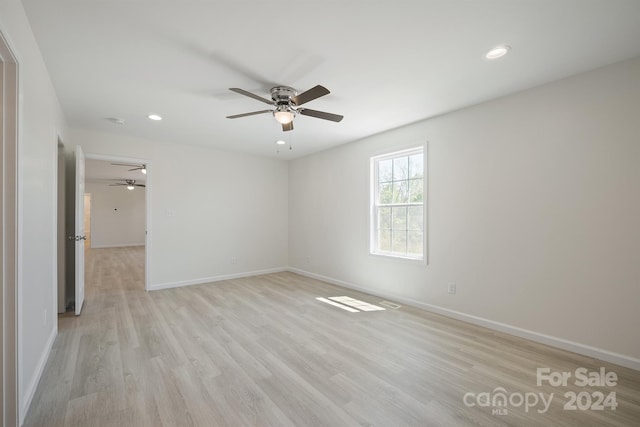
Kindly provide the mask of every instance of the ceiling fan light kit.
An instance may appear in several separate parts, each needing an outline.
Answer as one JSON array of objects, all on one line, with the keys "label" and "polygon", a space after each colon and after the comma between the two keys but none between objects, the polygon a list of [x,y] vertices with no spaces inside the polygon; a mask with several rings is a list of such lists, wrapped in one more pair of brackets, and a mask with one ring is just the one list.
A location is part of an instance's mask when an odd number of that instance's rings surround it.
[{"label": "ceiling fan light kit", "polygon": [[124,181],[120,183],[109,184],[109,186],[124,186],[129,190],[134,190],[136,186],[137,187],[146,187],[146,185],[142,184],[137,184],[135,180],[126,179],[121,181]]},{"label": "ceiling fan light kit", "polygon": [[277,121],[282,124],[288,124],[292,122],[295,115],[295,113],[289,110],[289,108],[283,105],[279,105],[273,113],[274,116]]},{"label": "ceiling fan light kit", "polygon": [[300,94],[293,88],[286,86],[278,86],[271,88],[271,101],[260,96],[239,88],[230,88],[230,90],[245,96],[250,97],[264,103],[271,105],[276,108],[269,110],[263,110],[229,116],[226,118],[233,119],[271,112],[274,117],[282,126],[283,131],[288,131],[293,130],[293,119],[299,114],[331,121],[339,122],[343,119],[342,115],[313,110],[301,107],[301,105],[330,93],[330,91],[321,85],[316,86]]}]

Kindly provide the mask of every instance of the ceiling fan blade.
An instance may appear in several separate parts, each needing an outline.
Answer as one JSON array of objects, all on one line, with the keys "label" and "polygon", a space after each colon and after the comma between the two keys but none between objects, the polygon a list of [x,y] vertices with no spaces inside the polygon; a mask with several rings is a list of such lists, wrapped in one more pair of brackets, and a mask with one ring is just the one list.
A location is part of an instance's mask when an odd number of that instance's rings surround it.
[{"label": "ceiling fan blade", "polygon": [[260,110],[262,111],[257,111],[248,113],[244,113],[230,116],[228,116],[225,118],[232,119],[243,117],[260,114],[269,113],[273,111],[271,110]]},{"label": "ceiling fan blade", "polygon": [[140,187],[146,187],[146,185],[140,184],[134,184],[135,186]]},{"label": "ceiling fan blade", "polygon": [[282,124],[282,127],[283,131],[289,131],[293,130],[293,121],[292,121],[287,124]]},{"label": "ceiling fan blade", "polygon": [[335,114],[304,108],[306,109],[298,109],[298,113],[304,115],[313,117],[332,121],[336,122],[340,122],[344,116]]},{"label": "ceiling fan blade", "polygon": [[271,100],[269,100],[260,96],[239,88],[229,88],[229,90],[233,91],[240,94],[247,96],[262,102],[272,105],[275,103]]},{"label": "ceiling fan blade", "polygon": [[131,171],[140,170],[144,168],[142,167],[136,167],[131,169],[127,170],[129,171]]},{"label": "ceiling fan blade", "polygon": [[330,93],[330,91],[324,87],[320,85],[316,85],[316,86],[296,96],[291,98],[291,100],[295,105],[299,106],[322,96],[326,95]]},{"label": "ceiling fan blade", "polygon": [[109,184],[109,186],[125,186],[128,184],[119,183],[115,183],[117,184]]},{"label": "ceiling fan blade", "polygon": [[140,165],[134,164],[117,163],[111,163],[111,165],[122,166],[137,167]]}]

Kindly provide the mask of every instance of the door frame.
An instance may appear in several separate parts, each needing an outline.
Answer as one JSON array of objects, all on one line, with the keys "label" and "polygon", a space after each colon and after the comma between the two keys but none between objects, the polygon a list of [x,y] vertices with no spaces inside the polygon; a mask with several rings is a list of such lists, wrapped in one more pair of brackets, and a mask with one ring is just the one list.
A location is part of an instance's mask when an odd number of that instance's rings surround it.
[{"label": "door frame", "polygon": [[19,420],[18,348],[19,344],[18,321],[18,262],[19,226],[18,228],[19,192],[18,171],[19,167],[18,152],[20,106],[19,101],[19,63],[7,40],[0,30],[0,101],[3,105],[0,117],[0,133],[2,144],[0,156],[0,233],[2,237],[0,273],[1,288],[0,297],[0,330],[3,349],[0,353],[0,367],[2,371],[0,389],[0,423],[5,426],[18,426]]},{"label": "door frame", "polygon": [[75,150],[75,170],[74,191],[75,195],[74,200],[74,286],[74,298],[75,296],[74,311],[76,316],[80,315],[84,304],[85,286],[85,250],[84,239],[86,238],[84,230],[84,205],[85,183],[85,157],[82,149],[80,145],[76,145]]},{"label": "door frame", "polygon": [[67,206],[66,201],[66,169],[65,146],[59,134],[58,135],[56,157],[56,180],[55,184],[56,202],[56,235],[54,240],[56,243],[54,252],[55,264],[57,267],[57,288],[55,313],[60,314],[65,313],[67,304],[66,281],[66,247],[68,240],[67,236],[66,223]]},{"label": "door frame", "polygon": [[144,287],[147,292],[150,288],[151,284],[151,246],[152,242],[151,221],[152,179],[152,168],[151,161],[147,159],[136,158],[86,152],[85,159],[90,160],[97,160],[120,163],[145,164],[147,169],[145,186],[145,282]]},{"label": "door frame", "polygon": [[[85,187],[84,200],[84,208],[85,216],[84,214],[85,231],[85,235],[89,234],[85,242],[85,248],[91,248],[91,231],[92,213],[92,209],[91,205],[92,201],[92,194],[87,192]],[[87,209],[89,214],[89,226],[87,230]],[[86,201],[89,200],[89,203]]]}]

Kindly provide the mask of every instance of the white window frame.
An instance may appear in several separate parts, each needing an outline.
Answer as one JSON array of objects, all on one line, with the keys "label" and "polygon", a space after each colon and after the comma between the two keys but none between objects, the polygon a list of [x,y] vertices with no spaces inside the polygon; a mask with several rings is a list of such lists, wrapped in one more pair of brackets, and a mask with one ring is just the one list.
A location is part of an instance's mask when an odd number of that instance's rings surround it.
[{"label": "white window frame", "polygon": [[[427,152],[426,145],[420,145],[409,148],[397,150],[374,156],[370,158],[370,254],[387,258],[418,262],[426,265],[427,259]],[[412,255],[380,251],[378,241],[378,208],[383,205],[378,204],[379,197],[378,168],[378,162],[391,159],[419,154],[423,155],[423,181],[422,185],[423,191],[422,203],[394,203],[393,206],[411,206],[422,205],[422,227],[423,232],[422,243],[422,256],[410,256]]]}]

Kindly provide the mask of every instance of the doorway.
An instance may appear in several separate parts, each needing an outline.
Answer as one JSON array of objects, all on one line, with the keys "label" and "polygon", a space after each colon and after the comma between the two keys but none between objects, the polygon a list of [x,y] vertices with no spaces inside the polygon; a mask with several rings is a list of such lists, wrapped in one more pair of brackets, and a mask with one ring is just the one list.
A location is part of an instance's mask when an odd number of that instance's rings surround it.
[{"label": "doorway", "polygon": [[151,214],[150,209],[150,164],[148,160],[86,153],[85,172],[85,233],[87,237],[85,244],[89,262],[94,261],[102,249],[116,250],[127,247],[140,247],[144,249],[144,289],[148,289],[150,282],[149,272],[150,260],[150,233],[148,232]]}]

